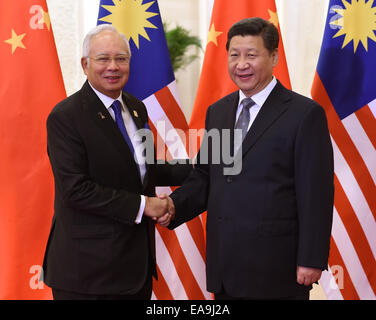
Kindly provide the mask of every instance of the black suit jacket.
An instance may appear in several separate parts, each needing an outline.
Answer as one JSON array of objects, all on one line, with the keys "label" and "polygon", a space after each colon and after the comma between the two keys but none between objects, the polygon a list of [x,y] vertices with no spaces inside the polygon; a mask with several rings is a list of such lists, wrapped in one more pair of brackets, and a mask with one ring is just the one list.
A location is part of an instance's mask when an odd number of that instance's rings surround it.
[{"label": "black suit jacket", "polygon": [[[309,288],[296,283],[296,269],[298,265],[326,269],[328,258],[332,219],[333,201],[333,159],[331,142],[324,110],[315,102],[286,89],[278,82],[261,109],[245,138],[242,147],[242,171],[236,175],[226,175],[223,170],[226,166],[222,156],[219,164],[214,164],[212,153],[217,154],[219,150],[214,150],[212,140],[207,140],[203,145],[209,152],[208,165],[199,161],[203,146],[198,156],[198,163],[182,187],[176,190],[172,195],[176,208],[176,219],[169,227],[173,228],[207,210],[207,242],[206,255],[207,289],[212,292],[220,292],[223,285],[228,294],[237,297],[267,298],[295,296],[305,293]],[[217,129],[228,129],[233,132],[239,97],[239,92],[234,92],[209,107],[206,116],[206,130]]]},{"label": "black suit jacket", "polygon": [[[134,294],[141,288],[150,272],[148,266],[155,274],[154,223],[144,215],[140,224],[134,224],[140,205],[140,195],[155,196],[155,185],[180,185],[190,170],[190,166],[181,165],[179,170],[171,170],[171,166],[148,165],[143,184],[140,178],[139,171],[129,148],[120,131],[103,104],[86,81],[81,90],[59,103],[52,111],[47,119],[48,152],[55,180],[55,200],[53,221],[44,259],[44,280],[49,286],[69,291],[92,294]],[[148,120],[147,112],[143,103],[129,94],[123,93],[123,99],[138,129],[144,128]]]}]

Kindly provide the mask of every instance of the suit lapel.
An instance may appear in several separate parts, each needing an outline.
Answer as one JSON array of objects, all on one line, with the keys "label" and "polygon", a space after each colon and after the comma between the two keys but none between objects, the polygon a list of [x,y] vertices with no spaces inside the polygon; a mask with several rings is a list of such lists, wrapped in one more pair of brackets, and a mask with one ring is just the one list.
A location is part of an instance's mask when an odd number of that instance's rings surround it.
[{"label": "suit lapel", "polygon": [[228,106],[232,106],[229,109],[227,106],[228,110],[226,116],[225,130],[226,129],[230,129],[230,151],[233,156],[234,150],[234,131],[236,116],[237,111],[239,102],[239,90],[232,95],[229,97],[229,101]]},{"label": "suit lapel", "polygon": [[[141,109],[141,105],[138,101],[136,102],[131,96],[124,92],[123,93],[123,100],[138,130],[143,129],[150,129],[149,126],[148,122],[147,115],[145,115],[145,109]],[[143,186],[144,190],[146,190],[148,186],[150,178],[150,174],[152,166],[149,163],[145,162],[146,170],[143,182]],[[155,151],[154,149],[154,153],[155,155]]]},{"label": "suit lapel", "polygon": [[133,98],[132,100],[129,95],[123,92],[123,101],[131,116],[138,130],[139,129],[143,129],[145,125],[146,119],[143,119],[142,116],[142,111],[136,103],[132,102]]},{"label": "suit lapel", "polygon": [[230,146],[231,154],[233,154],[234,142],[234,130],[236,115],[237,110],[239,101],[239,93],[240,92],[236,91],[224,98],[222,102],[222,108],[220,113],[219,122],[215,121],[215,128],[219,129],[222,136],[224,129],[229,130],[230,134]]},{"label": "suit lapel", "polygon": [[[144,115],[144,111],[141,109],[140,104],[135,102],[133,97],[132,99],[130,95],[126,94],[128,93],[123,92],[123,101],[128,109],[129,112],[138,130],[143,129],[149,129],[149,126],[147,122],[147,118]],[[150,165],[151,164],[145,163],[146,169],[145,175],[143,181],[143,187],[145,190],[147,186],[149,181]]]},{"label": "suit lapel", "polygon": [[248,132],[243,142],[242,147],[242,156],[244,156],[250,149],[261,137],[268,128],[286,111],[288,106],[287,102],[291,99],[289,94],[287,90],[278,81],[275,87],[272,91],[259,112],[256,118]]},{"label": "suit lapel", "polygon": [[225,128],[231,129],[231,133],[233,136],[233,131],[235,124],[236,117],[236,113],[238,108],[239,100],[239,90],[229,97],[230,101],[229,105],[231,106],[228,110],[226,116],[226,121]]},{"label": "suit lapel", "polygon": [[88,113],[93,122],[98,126],[100,130],[108,139],[111,144],[122,154],[124,158],[129,164],[134,166],[134,169],[138,171],[138,167],[135,161],[132,153],[127,143],[121,133],[115,122],[104,105],[103,104],[87,82],[86,82],[81,90],[82,96],[82,102],[84,110]]}]

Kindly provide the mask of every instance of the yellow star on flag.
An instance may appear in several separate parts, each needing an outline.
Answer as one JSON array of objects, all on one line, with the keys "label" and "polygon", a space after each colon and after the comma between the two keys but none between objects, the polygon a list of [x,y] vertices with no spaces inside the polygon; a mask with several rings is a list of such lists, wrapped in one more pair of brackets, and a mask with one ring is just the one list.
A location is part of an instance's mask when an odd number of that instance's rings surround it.
[{"label": "yellow star on flag", "polygon": [[208,45],[211,41],[212,42],[217,46],[218,46],[217,37],[223,33],[215,30],[214,21],[211,26],[210,30],[208,34],[208,39],[207,43]]},{"label": "yellow star on flag", "polygon": [[338,32],[332,38],[336,38],[344,35],[344,37],[342,49],[352,41],[353,41],[354,53],[355,54],[358,48],[359,43],[362,43],[364,48],[368,53],[368,45],[370,40],[376,42],[376,37],[375,33],[376,27],[376,7],[373,6],[374,0],[365,2],[365,0],[353,1],[351,4],[343,0],[343,4],[345,8],[341,8],[341,7],[333,9],[338,15],[338,19],[329,23],[332,26],[340,27]]},{"label": "yellow star on flag", "polygon": [[269,15],[270,15],[270,19],[268,21],[272,23],[278,28],[279,22],[279,21],[278,17],[277,12],[273,12],[273,11],[268,9]]},{"label": "yellow star on flag", "polygon": [[26,33],[18,35],[16,33],[14,30],[13,28],[12,31],[12,37],[9,39],[4,41],[7,43],[12,45],[12,55],[14,52],[18,47],[26,49],[26,48],[22,42],[22,39],[25,37]]},{"label": "yellow star on flag", "polygon": [[151,41],[145,28],[150,28],[157,29],[157,27],[147,19],[158,15],[158,13],[146,11],[154,4],[155,1],[142,4],[143,0],[113,0],[114,5],[102,5],[102,7],[112,13],[98,20],[111,23],[120,31],[125,34],[128,40],[132,39],[138,49],[139,49],[139,36],[141,36],[149,41]]}]

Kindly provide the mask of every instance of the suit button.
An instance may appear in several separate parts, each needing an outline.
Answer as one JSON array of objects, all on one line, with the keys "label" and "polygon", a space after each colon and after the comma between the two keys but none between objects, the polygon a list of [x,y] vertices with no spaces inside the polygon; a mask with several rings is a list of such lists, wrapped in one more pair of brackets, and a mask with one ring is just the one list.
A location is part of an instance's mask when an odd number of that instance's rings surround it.
[{"label": "suit button", "polygon": [[232,183],[233,182],[233,178],[230,176],[229,175],[226,179],[227,183]]}]

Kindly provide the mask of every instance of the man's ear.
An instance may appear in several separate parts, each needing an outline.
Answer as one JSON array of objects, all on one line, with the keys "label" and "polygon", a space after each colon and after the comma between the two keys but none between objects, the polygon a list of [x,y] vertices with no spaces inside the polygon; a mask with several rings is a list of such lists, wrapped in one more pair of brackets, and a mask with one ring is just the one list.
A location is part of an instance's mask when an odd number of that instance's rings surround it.
[{"label": "man's ear", "polygon": [[278,48],[274,50],[272,54],[273,62],[273,67],[274,67],[278,64],[279,58],[279,53]]},{"label": "man's ear", "polygon": [[81,65],[83,70],[85,74],[86,75],[87,75],[87,71],[89,62],[87,57],[82,57],[81,60]]}]

